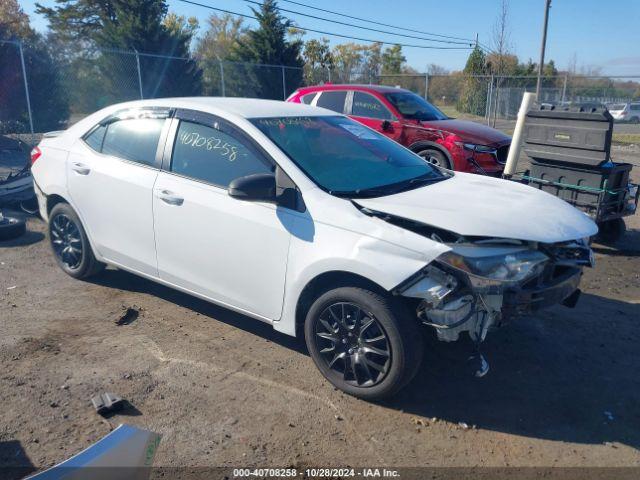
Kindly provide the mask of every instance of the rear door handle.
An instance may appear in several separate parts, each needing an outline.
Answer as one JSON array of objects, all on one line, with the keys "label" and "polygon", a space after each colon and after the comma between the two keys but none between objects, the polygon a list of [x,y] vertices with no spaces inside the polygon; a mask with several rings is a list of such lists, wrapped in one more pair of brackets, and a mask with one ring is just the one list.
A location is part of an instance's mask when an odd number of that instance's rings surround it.
[{"label": "rear door handle", "polygon": [[80,163],[73,163],[72,165],[72,169],[77,173],[81,175],[88,175],[91,171],[89,167],[84,164]]},{"label": "rear door handle", "polygon": [[155,195],[161,200],[169,205],[180,206],[184,203],[184,198],[181,197],[167,190],[158,190]]}]

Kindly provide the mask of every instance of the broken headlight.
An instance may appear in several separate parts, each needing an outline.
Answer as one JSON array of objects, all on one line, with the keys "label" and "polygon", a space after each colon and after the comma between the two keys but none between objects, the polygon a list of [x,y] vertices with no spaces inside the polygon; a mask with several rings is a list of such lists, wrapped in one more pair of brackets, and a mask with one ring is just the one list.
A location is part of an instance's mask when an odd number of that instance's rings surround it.
[{"label": "broken headlight", "polygon": [[471,276],[498,282],[517,283],[537,275],[541,272],[549,257],[541,252],[533,250],[523,250],[499,255],[474,257],[461,255],[452,251],[446,252],[437,258],[441,262],[457,270],[462,271]]}]

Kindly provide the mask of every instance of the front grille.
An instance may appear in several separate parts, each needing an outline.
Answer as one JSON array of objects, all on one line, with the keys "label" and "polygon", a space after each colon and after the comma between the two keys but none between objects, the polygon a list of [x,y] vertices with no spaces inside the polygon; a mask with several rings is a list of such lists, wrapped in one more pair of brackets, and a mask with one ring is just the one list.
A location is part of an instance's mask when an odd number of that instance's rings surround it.
[{"label": "front grille", "polygon": [[508,144],[498,148],[496,151],[496,158],[497,162],[501,164],[505,164],[507,160],[510,145]]}]

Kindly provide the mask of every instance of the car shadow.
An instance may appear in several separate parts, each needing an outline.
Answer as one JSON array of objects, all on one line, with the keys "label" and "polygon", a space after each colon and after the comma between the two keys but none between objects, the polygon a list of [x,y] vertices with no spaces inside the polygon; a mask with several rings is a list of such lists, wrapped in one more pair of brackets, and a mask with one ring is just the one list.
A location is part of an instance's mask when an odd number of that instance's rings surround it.
[{"label": "car shadow", "polygon": [[0,478],[8,480],[21,479],[35,471],[36,469],[27,455],[19,440],[10,440],[8,441],[0,441]]},{"label": "car shadow", "polygon": [[640,229],[629,229],[621,239],[617,242],[615,246],[611,246],[595,243],[592,247],[594,252],[611,256],[640,257]]},{"label": "car shadow", "polygon": [[428,340],[425,360],[419,373],[409,386],[385,405],[428,418],[435,417],[457,423],[463,422],[470,426],[523,436],[576,443],[601,444],[605,442],[618,442],[640,449],[640,358],[637,345],[640,340],[640,305],[584,293],[575,310],[558,306],[530,318],[522,318],[507,326],[490,333],[481,349],[492,368],[484,378],[474,378],[465,363],[472,350],[470,341],[448,344]]},{"label": "car shadow", "polygon": [[121,270],[108,269],[99,275],[87,280],[92,283],[110,288],[121,289],[155,296],[198,313],[260,337],[267,339],[299,353],[307,354],[306,348],[300,339],[288,336],[277,331],[269,324],[174,289]]},{"label": "car shadow", "polygon": [[[484,378],[475,378],[465,362],[474,349],[467,337],[455,343],[440,342],[427,334],[424,364],[415,379],[396,396],[380,405],[428,418],[434,417],[456,423],[463,422],[470,426],[528,437],[589,444],[617,441],[640,449],[640,359],[637,346],[640,342],[640,305],[584,293],[576,309],[559,306],[491,331],[481,349],[490,364],[491,370]],[[301,354],[309,355],[303,341],[277,332],[269,325],[172,289],[118,270],[108,270],[91,281],[104,286],[153,295],[278,344]]]}]

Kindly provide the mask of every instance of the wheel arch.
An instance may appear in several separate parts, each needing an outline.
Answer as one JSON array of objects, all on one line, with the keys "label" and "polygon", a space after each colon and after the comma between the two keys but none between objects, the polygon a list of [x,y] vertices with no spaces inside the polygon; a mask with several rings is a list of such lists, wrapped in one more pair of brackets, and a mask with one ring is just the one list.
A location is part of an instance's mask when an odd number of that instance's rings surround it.
[{"label": "wheel arch", "polygon": [[303,331],[303,325],[308,311],[314,300],[327,291],[335,288],[346,287],[359,287],[369,289],[377,293],[385,295],[389,294],[388,290],[371,280],[361,275],[352,272],[339,270],[334,270],[321,273],[308,281],[298,297],[296,305],[295,316],[295,322],[296,336],[300,335]]},{"label": "wheel arch", "polygon": [[422,150],[426,148],[431,148],[436,150],[442,153],[447,159],[451,167],[454,168],[455,166],[454,160],[448,150],[438,143],[426,140],[420,140],[411,144],[408,148],[415,153],[417,153]]},{"label": "wheel arch", "polygon": [[56,205],[60,203],[66,203],[70,204],[70,203],[67,199],[62,196],[58,194],[51,194],[46,196],[46,210],[47,216],[49,215],[51,211],[55,206]]}]

